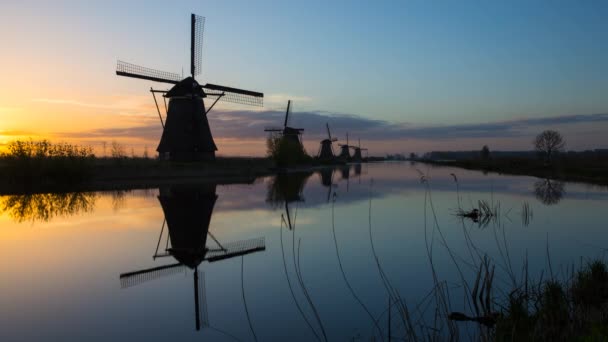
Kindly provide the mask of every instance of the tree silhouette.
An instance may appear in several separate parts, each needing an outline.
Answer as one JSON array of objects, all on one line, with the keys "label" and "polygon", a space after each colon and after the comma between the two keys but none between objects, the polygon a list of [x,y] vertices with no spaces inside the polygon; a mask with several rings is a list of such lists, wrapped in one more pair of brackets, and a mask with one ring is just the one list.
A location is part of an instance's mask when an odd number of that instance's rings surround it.
[{"label": "tree silhouette", "polygon": [[482,159],[486,160],[490,158],[490,151],[488,146],[486,145],[484,145],[481,150],[480,154]]},{"label": "tree silhouette", "polygon": [[541,133],[537,135],[534,141],[534,146],[537,152],[545,157],[550,162],[554,154],[561,151],[565,148],[565,142],[562,136],[559,132],[552,130],[546,130]]}]

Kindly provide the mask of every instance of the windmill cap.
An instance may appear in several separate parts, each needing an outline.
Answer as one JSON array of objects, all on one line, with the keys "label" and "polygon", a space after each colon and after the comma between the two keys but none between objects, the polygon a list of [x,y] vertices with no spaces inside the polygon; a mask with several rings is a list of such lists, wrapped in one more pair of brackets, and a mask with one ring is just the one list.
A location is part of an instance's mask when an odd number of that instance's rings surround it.
[{"label": "windmill cap", "polygon": [[192,95],[197,95],[202,97],[206,96],[200,84],[192,77],[187,77],[178,83],[167,92],[165,96],[168,97],[174,97]]}]

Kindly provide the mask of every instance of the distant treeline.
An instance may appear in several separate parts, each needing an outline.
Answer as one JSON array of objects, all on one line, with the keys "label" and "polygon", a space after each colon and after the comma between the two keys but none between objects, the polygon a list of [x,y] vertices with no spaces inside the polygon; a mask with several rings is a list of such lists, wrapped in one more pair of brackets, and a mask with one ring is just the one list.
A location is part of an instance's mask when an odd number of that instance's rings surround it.
[{"label": "distant treeline", "polygon": [[[475,151],[434,151],[426,153],[422,156],[422,159],[433,160],[465,160],[478,159],[482,157],[481,150]],[[524,159],[537,159],[540,154],[536,151],[491,151],[489,157],[495,159],[513,158]],[[596,150],[576,151],[569,151],[560,153],[561,156],[570,157],[608,157],[608,149],[594,149]]]}]

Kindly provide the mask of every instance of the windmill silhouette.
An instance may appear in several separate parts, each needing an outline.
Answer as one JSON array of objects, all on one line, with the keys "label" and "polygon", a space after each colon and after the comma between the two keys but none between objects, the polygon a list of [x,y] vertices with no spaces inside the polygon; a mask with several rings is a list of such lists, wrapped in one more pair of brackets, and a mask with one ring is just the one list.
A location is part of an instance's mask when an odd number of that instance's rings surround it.
[{"label": "windmill silhouette", "polygon": [[332,137],[328,123],[326,123],[326,127],[328,136],[328,138],[324,139],[320,142],[320,149],[318,155],[318,159],[325,162],[329,161],[333,161],[335,159],[335,155],[333,149],[333,142],[335,142],[339,139]]},{"label": "windmill silhouette", "polygon": [[350,151],[351,146],[349,144],[349,140],[348,131],[346,134],[346,144],[339,144],[340,148],[341,146],[341,151],[339,157],[338,155],[338,159],[344,162],[350,161],[351,158]]},{"label": "windmill silhouette", "polygon": [[[210,223],[214,205],[218,197],[216,193],[216,184],[207,184],[203,185],[173,186],[161,188],[158,198],[162,207],[165,216],[153,259],[171,257],[178,262],[120,274],[121,288],[128,288],[155,279],[189,270],[193,271],[194,298],[195,308],[195,324],[196,330],[200,330],[202,321],[203,328],[209,326],[204,276],[203,271],[199,277],[199,266],[203,261],[214,262],[265,250],[264,238],[258,238],[223,244],[219,242],[209,230]],[[207,236],[215,242],[215,247],[208,246]],[[162,238],[166,240],[163,249],[161,246]],[[165,221],[168,229],[165,234]]]},{"label": "windmill silhouette", "polygon": [[358,162],[362,162],[363,160],[362,154],[361,151],[366,151],[369,149],[365,148],[361,148],[361,143],[359,138],[358,142],[358,146],[348,146],[353,149],[354,149],[354,152],[351,158],[352,161]]},{"label": "windmill silhouette", "polygon": [[282,139],[293,143],[302,146],[301,136],[304,129],[302,128],[295,128],[288,126],[291,118],[290,114],[292,109],[291,100],[288,100],[288,104],[286,109],[284,122],[282,127],[266,127],[263,131],[270,132],[276,134],[280,134]]},{"label": "windmill silhouette", "polygon": [[[157,148],[161,159],[182,161],[213,160],[217,149],[211,133],[207,115],[219,100],[247,105],[262,106],[263,102],[263,93],[256,92],[208,83],[201,85],[195,78],[201,75],[202,67],[202,55],[203,37],[205,18],[191,13],[190,76],[183,78],[178,74],[156,70],[121,61],[117,62],[116,74],[120,76],[135,78],[175,85],[169,91],[150,89],[154,99],[163,130],[160,142]],[[163,120],[156,98],[156,93],[162,93],[165,102],[166,120]],[[203,98],[213,97],[213,103],[206,109]],[[168,107],[165,99],[169,99]]]}]

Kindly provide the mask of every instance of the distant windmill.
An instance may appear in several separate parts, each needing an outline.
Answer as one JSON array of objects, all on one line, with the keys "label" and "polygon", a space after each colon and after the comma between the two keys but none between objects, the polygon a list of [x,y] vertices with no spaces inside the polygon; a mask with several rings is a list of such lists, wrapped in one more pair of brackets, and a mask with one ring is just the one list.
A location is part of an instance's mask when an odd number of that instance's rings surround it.
[{"label": "distant windmill", "polygon": [[264,131],[268,132],[272,132],[280,134],[282,139],[293,142],[295,144],[302,145],[301,139],[301,135],[304,130],[303,128],[295,128],[288,126],[290,121],[291,107],[292,109],[291,102],[289,99],[286,111],[285,116],[283,127],[267,127]]},{"label": "distant windmill", "polygon": [[[118,60],[116,75],[166,83],[175,85],[168,91],[150,89],[155,101],[163,130],[162,136],[157,149],[161,159],[185,161],[206,160],[214,160],[217,149],[212,136],[207,116],[209,112],[219,100],[248,105],[262,106],[263,100],[263,93],[256,92],[207,83],[202,86],[194,77],[201,75],[203,36],[205,18],[191,13],[190,75],[184,79],[178,74],[151,69]],[[164,100],[169,99],[168,108],[165,101],[166,120],[164,122],[154,93],[163,93]],[[203,99],[207,97],[214,97],[214,102],[206,109]]]},{"label": "distant windmill", "polygon": [[[207,315],[204,276],[200,282],[198,268],[203,261],[214,262],[265,250],[264,238],[258,238],[225,244],[220,243],[209,231],[209,226],[214,205],[217,199],[216,188],[215,184],[197,186],[174,186],[161,188],[159,198],[165,217],[153,258],[172,257],[178,262],[170,264],[126,273],[120,275],[121,288],[128,288],[150,280],[183,272],[189,269],[193,270],[195,314],[195,326],[198,331],[201,326],[201,310],[202,312],[202,327],[209,326]],[[164,251],[159,253],[159,248],[164,235],[166,236]],[[211,237],[217,246],[213,247],[207,246],[207,237]],[[168,232],[164,234],[165,221]]]},{"label": "distant windmill", "polygon": [[335,155],[333,149],[333,142],[335,142],[339,139],[332,137],[328,123],[326,123],[328,138],[322,140],[320,143],[321,144],[318,156],[319,159],[323,161],[332,161],[335,157]]},{"label": "distant windmill", "polygon": [[362,155],[361,152],[362,151],[364,150],[367,151],[367,148],[361,148],[361,145],[360,140],[359,138],[358,145],[359,146],[351,146],[349,147],[354,149],[353,157],[352,155],[352,161],[359,162],[363,161]]},{"label": "distant windmill", "polygon": [[350,149],[348,133],[346,133],[346,144],[339,144],[340,148],[341,146],[341,151],[339,156],[338,158],[343,161],[349,161],[350,159],[351,158],[349,149]]}]

